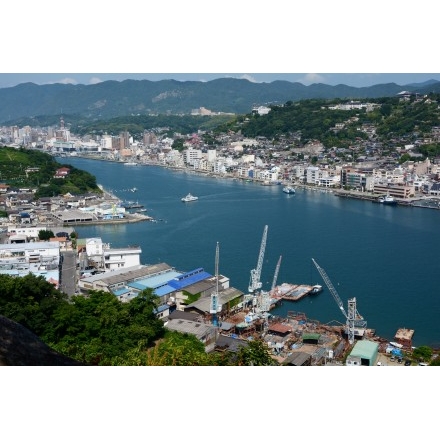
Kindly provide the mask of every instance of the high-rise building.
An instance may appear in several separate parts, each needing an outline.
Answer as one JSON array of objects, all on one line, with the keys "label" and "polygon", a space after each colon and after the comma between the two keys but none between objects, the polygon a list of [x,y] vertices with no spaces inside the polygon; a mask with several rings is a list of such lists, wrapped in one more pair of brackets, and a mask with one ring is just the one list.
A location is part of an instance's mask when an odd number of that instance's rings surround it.
[{"label": "high-rise building", "polygon": [[120,138],[120,150],[130,148],[130,135],[128,131],[123,131],[125,132],[121,132],[119,136]]}]

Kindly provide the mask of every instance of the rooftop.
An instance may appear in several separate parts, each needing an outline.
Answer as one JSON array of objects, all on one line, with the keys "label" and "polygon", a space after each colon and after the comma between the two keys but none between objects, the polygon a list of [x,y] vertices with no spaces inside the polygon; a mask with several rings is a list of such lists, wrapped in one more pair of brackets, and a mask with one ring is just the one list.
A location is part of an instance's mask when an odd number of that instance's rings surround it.
[{"label": "rooftop", "polygon": [[414,330],[411,329],[401,328],[397,330],[395,337],[395,339],[404,340],[408,340],[408,341],[412,340],[412,339],[414,335]]}]

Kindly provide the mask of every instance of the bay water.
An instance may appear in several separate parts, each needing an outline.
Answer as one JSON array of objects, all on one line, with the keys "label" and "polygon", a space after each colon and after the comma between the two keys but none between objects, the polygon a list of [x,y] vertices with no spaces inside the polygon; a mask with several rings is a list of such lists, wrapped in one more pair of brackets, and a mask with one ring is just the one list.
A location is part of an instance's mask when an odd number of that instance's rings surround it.
[{"label": "bay water", "polygon": [[[305,313],[307,317],[325,323],[345,322],[345,317],[313,263],[312,258],[324,269],[347,310],[347,300],[355,296],[359,312],[379,336],[392,340],[398,328],[415,329],[413,344],[440,347],[440,290],[438,285],[440,237],[440,210],[393,206],[338,197],[332,193],[298,188],[295,195],[284,194],[280,185],[268,186],[239,180],[208,177],[186,171],[175,171],[157,166],[125,166],[121,163],[73,157],[57,159],[61,164],[69,164],[93,174],[99,184],[122,200],[138,202],[147,209],[146,214],[159,221],[114,225],[83,225],[75,227],[80,238],[99,237],[113,248],[138,245],[142,248],[141,264],[167,263],[182,272],[201,267],[215,275],[215,243],[219,242],[219,272],[230,278],[230,285],[247,293],[251,269],[256,268],[265,224],[268,228],[261,278],[263,289],[270,290],[278,261],[282,257],[276,284],[321,284],[324,288],[323,293],[294,302],[285,301],[271,312],[275,315],[286,316],[289,310]],[[190,193],[198,197],[196,202],[184,203],[180,199]]]}]

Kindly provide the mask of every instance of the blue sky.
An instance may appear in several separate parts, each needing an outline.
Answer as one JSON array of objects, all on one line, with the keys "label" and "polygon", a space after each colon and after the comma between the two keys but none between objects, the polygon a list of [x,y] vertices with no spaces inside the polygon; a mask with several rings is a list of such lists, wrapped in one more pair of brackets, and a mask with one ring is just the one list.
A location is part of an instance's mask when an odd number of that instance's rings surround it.
[{"label": "blue sky", "polygon": [[254,82],[271,82],[277,80],[284,80],[292,82],[299,82],[306,85],[314,83],[322,83],[331,85],[344,84],[356,87],[361,87],[393,82],[400,85],[427,81],[431,79],[440,80],[440,73],[0,73],[0,87],[12,87],[23,82],[32,82],[39,85],[56,83],[73,84],[94,84],[108,80],[122,81],[126,79],[158,81],[164,79],[174,79],[180,81],[206,81],[223,77],[244,78]]}]

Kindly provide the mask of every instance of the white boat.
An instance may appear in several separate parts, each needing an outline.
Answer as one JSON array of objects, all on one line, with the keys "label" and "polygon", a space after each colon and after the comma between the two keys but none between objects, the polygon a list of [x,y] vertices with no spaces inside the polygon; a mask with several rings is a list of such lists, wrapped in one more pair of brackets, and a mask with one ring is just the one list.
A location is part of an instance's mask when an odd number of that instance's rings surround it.
[{"label": "white boat", "polygon": [[127,166],[136,166],[139,164],[136,162],[124,162],[124,165]]},{"label": "white boat", "polygon": [[323,288],[322,285],[317,284],[313,286],[312,285],[312,290],[308,293],[312,295],[317,294],[321,292],[322,292]]},{"label": "white boat", "polygon": [[387,204],[389,205],[393,205],[397,204],[397,202],[393,197],[388,194],[384,196],[380,196],[378,199],[379,203]]},{"label": "white boat", "polygon": [[181,199],[183,203],[184,202],[189,202],[198,200],[198,197],[194,196],[190,193],[188,193],[187,196],[186,196]]},{"label": "white boat", "polygon": [[282,190],[284,193],[289,194],[295,194],[295,189],[291,186],[287,185],[289,186],[284,186]]}]

